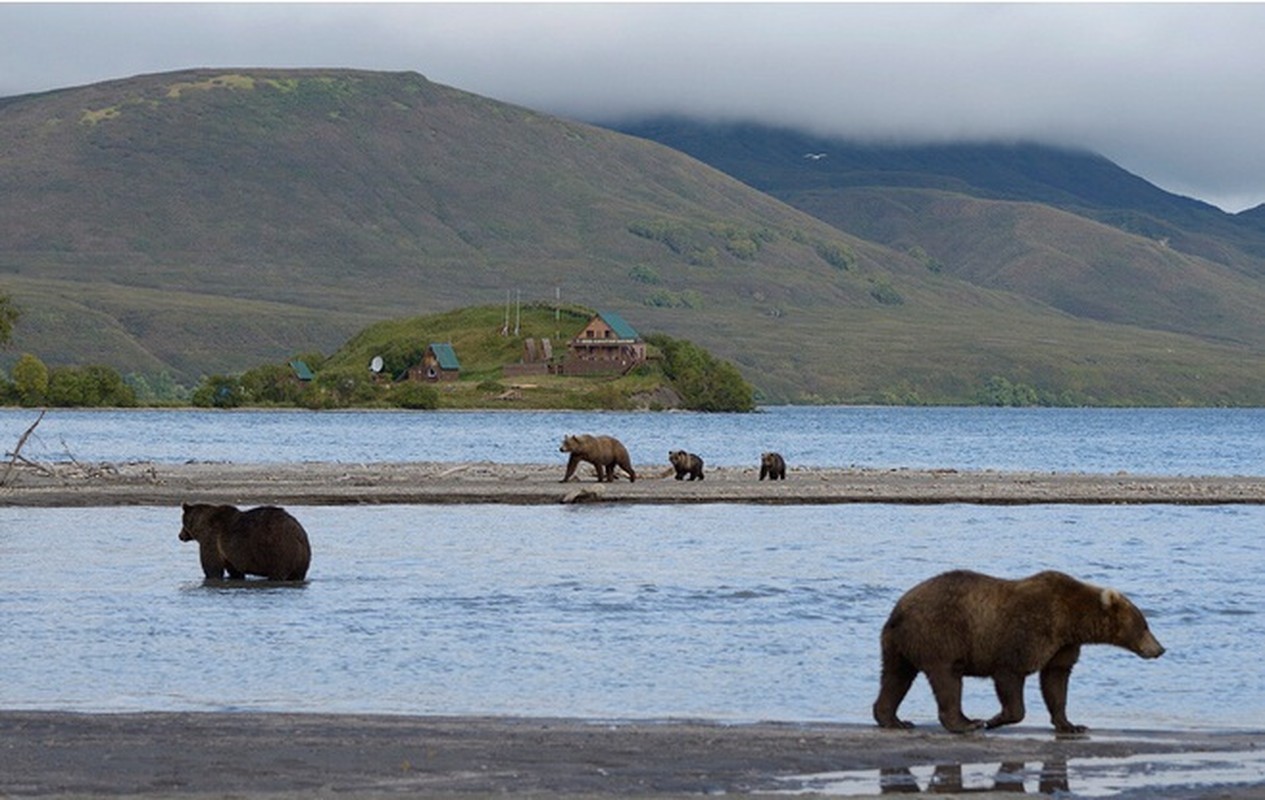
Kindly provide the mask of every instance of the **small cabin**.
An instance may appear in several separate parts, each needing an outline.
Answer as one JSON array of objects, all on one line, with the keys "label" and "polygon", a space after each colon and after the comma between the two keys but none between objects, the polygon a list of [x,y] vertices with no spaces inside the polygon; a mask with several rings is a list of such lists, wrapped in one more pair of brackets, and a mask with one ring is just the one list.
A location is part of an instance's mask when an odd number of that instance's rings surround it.
[{"label": "small cabin", "polygon": [[419,363],[408,369],[407,374],[407,380],[435,382],[440,381],[454,381],[458,379],[460,372],[460,363],[451,344],[445,343],[431,343],[427,347]]},{"label": "small cabin", "polygon": [[634,328],[615,312],[600,311],[591,317],[580,332],[568,344],[562,372],[569,375],[604,374],[623,374],[646,360],[646,344]]}]

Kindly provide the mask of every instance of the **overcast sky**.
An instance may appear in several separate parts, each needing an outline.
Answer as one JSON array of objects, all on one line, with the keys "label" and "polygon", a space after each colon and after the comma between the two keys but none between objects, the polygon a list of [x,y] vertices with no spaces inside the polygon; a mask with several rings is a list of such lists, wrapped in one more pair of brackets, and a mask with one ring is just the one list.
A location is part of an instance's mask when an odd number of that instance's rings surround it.
[{"label": "overcast sky", "polygon": [[418,71],[432,80],[494,98],[583,119],[670,112],[789,125],[821,133],[916,140],[1023,139],[1091,148],[1163,188],[1237,211],[1265,201],[1265,4],[796,4],[435,4],[0,4],[0,97],[190,67],[344,67]]}]

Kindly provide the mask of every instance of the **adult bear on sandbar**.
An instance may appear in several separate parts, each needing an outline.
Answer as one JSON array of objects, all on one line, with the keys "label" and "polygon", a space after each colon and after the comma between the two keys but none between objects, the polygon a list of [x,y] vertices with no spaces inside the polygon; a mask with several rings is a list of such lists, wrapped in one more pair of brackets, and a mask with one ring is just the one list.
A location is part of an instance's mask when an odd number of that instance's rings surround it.
[{"label": "adult bear on sandbar", "polygon": [[761,457],[761,466],[759,479],[763,480],[767,477],[771,480],[785,480],[786,474],[786,465],[784,459],[779,453],[773,452],[764,452]]},{"label": "adult bear on sandbar", "polygon": [[311,549],[307,535],[301,524],[284,509],[268,506],[242,511],[231,505],[186,504],[182,505],[182,528],[179,535],[180,541],[195,541],[199,542],[201,565],[207,579],[220,579],[227,573],[229,578],[241,579],[248,575],[259,575],[274,581],[304,581],[310,563]]},{"label": "adult bear on sandbar", "polygon": [[690,481],[704,479],[704,460],[695,454],[681,450],[669,451],[669,460],[675,471],[675,480],[683,480],[687,474]]},{"label": "adult bear on sandbar", "polygon": [[599,482],[613,482],[615,477],[614,469],[618,465],[628,476],[631,483],[636,480],[636,474],[632,467],[628,452],[624,445],[616,438],[604,435],[596,436],[584,434],[565,437],[559,450],[570,454],[564,477],[561,482],[567,482],[572,478],[579,463],[585,461],[593,464],[596,469]]},{"label": "adult bear on sandbar", "polygon": [[[895,715],[919,671],[925,673],[936,698],[941,725],[956,733],[1017,723],[1025,717],[1023,690],[1026,676],[1039,671],[1041,690],[1055,730],[1061,733],[1082,733],[1086,727],[1072,724],[1065,715],[1069,677],[1083,644],[1113,644],[1148,659],[1160,657],[1165,650],[1150,631],[1143,613],[1118,591],[1085,583],[1060,572],[1046,571],[1018,580],[1001,579],[961,569],[933,577],[912,588],[899,599],[881,632],[882,667],[881,688],[872,713],[880,726],[888,728],[913,727]],[[962,676],[992,677],[1002,710],[986,722],[965,717],[961,708]]]}]

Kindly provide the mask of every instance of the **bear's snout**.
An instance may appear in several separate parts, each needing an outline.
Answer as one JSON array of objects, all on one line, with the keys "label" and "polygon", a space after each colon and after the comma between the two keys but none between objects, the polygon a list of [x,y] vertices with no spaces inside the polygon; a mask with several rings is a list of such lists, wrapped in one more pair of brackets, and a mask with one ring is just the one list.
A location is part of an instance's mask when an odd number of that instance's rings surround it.
[{"label": "bear's snout", "polygon": [[1147,631],[1145,636],[1139,644],[1135,651],[1139,656],[1149,659],[1158,658],[1166,652],[1165,649],[1151,632]]},{"label": "bear's snout", "polygon": [[179,534],[179,540],[187,542],[192,540],[195,538],[188,531],[186,528],[182,528]]}]

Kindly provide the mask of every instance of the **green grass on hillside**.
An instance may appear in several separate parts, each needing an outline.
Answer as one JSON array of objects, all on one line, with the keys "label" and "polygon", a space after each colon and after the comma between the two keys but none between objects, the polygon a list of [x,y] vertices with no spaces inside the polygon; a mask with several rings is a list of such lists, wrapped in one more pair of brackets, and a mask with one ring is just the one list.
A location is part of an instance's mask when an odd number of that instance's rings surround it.
[{"label": "green grass on hillside", "polygon": [[[440,86],[419,75],[346,70],[206,69],[141,77],[0,100],[0,292],[10,293],[24,312],[0,368],[28,351],[51,366],[100,362],[124,373],[170,374],[185,384],[310,352],[328,353],[361,330],[329,366],[362,378],[375,354],[398,371],[430,341],[453,341],[470,371],[453,402],[514,402],[516,388],[498,388],[497,365],[517,358],[522,342],[500,336],[507,290],[618,311],[641,330],[685,339],[738,366],[764,402],[978,402],[990,386],[1020,385],[1064,401],[1110,405],[1206,404],[1265,405],[1264,270],[1240,251],[1169,246],[1145,226],[1119,230],[1044,205],[968,198],[953,181],[926,188],[792,187],[817,218],[664,146]],[[569,332],[548,306],[524,312],[518,335],[567,339]],[[779,169],[804,172],[803,149],[778,148]],[[468,327],[440,311],[477,306]],[[373,321],[439,313],[426,323]]]},{"label": "green grass on hillside", "polygon": [[432,315],[383,321],[369,326],[349,340],[328,359],[323,369],[338,372],[364,371],[375,356],[383,358],[385,375],[397,376],[419,361],[430,343],[447,343],[452,345],[461,362],[463,380],[501,380],[503,365],[518,361],[524,355],[524,340],[550,338],[557,356],[565,352],[565,344],[590,319],[590,312],[571,306],[555,309],[536,302],[525,306],[484,306],[459,309]]},{"label": "green grass on hillside", "polygon": [[451,344],[461,364],[460,380],[430,384],[441,408],[531,408],[604,409],[663,408],[680,403],[653,350],[651,362],[624,375],[573,377],[547,374],[505,377],[504,367],[523,360],[526,339],[551,340],[555,361],[561,361],[568,342],[590,318],[593,312],[581,307],[531,303],[526,305],[470,307],[426,316],[376,322],[352,338],[319,366],[318,385],[352,384],[365,385],[370,379],[370,365],[376,356],[383,359],[382,377],[391,388],[384,401],[403,384],[397,383],[407,369],[420,361],[428,345],[435,343]]}]

